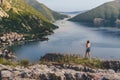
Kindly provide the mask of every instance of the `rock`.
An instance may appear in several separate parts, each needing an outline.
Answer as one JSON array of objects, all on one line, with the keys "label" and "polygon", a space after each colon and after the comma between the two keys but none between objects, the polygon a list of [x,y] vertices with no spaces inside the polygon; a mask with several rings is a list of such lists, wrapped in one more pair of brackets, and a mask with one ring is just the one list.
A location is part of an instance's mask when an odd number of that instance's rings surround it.
[{"label": "rock", "polygon": [[6,70],[1,70],[0,74],[1,78],[0,76],[1,79],[0,80],[8,79],[9,80],[13,80],[14,78],[14,73],[12,71]]},{"label": "rock", "polygon": [[76,80],[80,80],[82,78],[82,74],[78,73],[75,74]]},{"label": "rock", "polygon": [[48,80],[48,77],[44,74],[40,74],[39,76],[40,80]]},{"label": "rock", "polygon": [[23,78],[27,78],[27,73],[25,72],[21,72],[20,77]]},{"label": "rock", "polygon": [[84,70],[84,66],[80,65],[73,65],[73,67],[72,65],[70,69],[73,69],[77,71],[83,71]]},{"label": "rock", "polygon": [[0,64],[0,70],[5,69],[9,68],[5,66],[3,66],[5,65]]},{"label": "rock", "polygon": [[120,73],[116,73],[113,69],[100,69],[96,70],[93,72],[94,69],[87,67],[76,65],[67,65],[66,64],[67,68],[61,67],[62,68],[57,68],[57,66],[52,65],[46,66],[48,65],[42,65],[38,64],[27,67],[28,68],[17,66],[13,68],[9,66],[5,66],[1,64],[0,65],[1,70],[0,75],[0,80],[4,79],[15,80],[120,80]]},{"label": "rock", "polygon": [[51,73],[48,74],[49,78],[48,80],[61,80],[61,77],[56,75],[57,74]]},{"label": "rock", "polygon": [[115,71],[111,69],[110,70],[109,68],[108,73],[113,74],[115,73]]},{"label": "rock", "polygon": [[94,73],[96,72],[96,70],[85,66],[79,65],[65,65],[64,63],[63,68],[68,69],[72,69],[77,71],[81,71]]},{"label": "rock", "polygon": [[82,80],[87,80],[87,74],[82,74]]},{"label": "rock", "polygon": [[93,21],[95,26],[100,26],[104,24],[104,19],[100,18],[95,18]]},{"label": "rock", "polygon": [[116,71],[114,72],[119,71],[120,67],[120,61],[103,61],[103,67],[107,69],[112,69]]},{"label": "rock", "polygon": [[65,77],[64,72],[59,71],[54,73],[56,74],[54,75],[59,76],[59,79],[61,80],[65,80]]},{"label": "rock", "polygon": [[120,27],[120,20],[118,19],[114,22],[116,23],[116,27]]},{"label": "rock", "polygon": [[0,6],[0,17],[7,17],[8,19],[9,16]]},{"label": "rock", "polygon": [[15,32],[11,32],[9,33],[5,33],[1,36],[0,37],[1,42],[3,43],[3,42],[7,44],[12,45],[12,43],[16,42],[17,41],[23,41],[23,39],[25,39],[23,34],[19,34]]},{"label": "rock", "polygon": [[15,76],[14,74],[15,77],[19,77],[20,73],[20,71],[14,71]]},{"label": "rock", "polygon": [[66,78],[66,80],[75,80],[74,76],[70,73],[66,73],[64,74]]},{"label": "rock", "polygon": [[102,79],[103,80],[120,80],[120,76],[109,74],[105,74]]},{"label": "rock", "polygon": [[95,73],[96,71],[96,70],[85,66],[83,71],[88,72]]}]

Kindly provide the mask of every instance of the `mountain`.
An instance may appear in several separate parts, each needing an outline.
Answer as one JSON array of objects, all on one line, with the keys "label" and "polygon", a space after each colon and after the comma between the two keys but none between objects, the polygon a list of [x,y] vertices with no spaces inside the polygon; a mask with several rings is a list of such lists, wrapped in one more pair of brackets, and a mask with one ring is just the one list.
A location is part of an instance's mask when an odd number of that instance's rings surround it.
[{"label": "mountain", "polygon": [[25,1],[36,9],[40,12],[43,14],[41,15],[43,15],[49,20],[53,21],[65,18],[66,16],[67,18],[67,16],[59,13],[50,9],[46,6],[44,4],[40,3],[36,0],[25,0]]},{"label": "mountain", "polygon": [[87,11],[73,11],[71,12],[61,12],[59,13],[68,14],[80,14],[85,12]]},{"label": "mountain", "polygon": [[74,21],[83,22],[93,23],[97,25],[102,25],[100,24],[107,25],[115,25],[116,23],[119,24],[120,20],[119,21],[120,17],[120,0],[113,0],[115,1],[108,2],[93,9],[78,15],[70,19],[70,20]]},{"label": "mountain", "polygon": [[40,38],[44,37],[44,35],[50,34],[54,31],[52,30],[58,27],[54,25],[46,18],[46,17],[41,14],[43,13],[41,13],[27,3],[23,0],[0,0],[0,35],[4,34],[2,33],[12,32],[16,32],[24,35],[26,39]]},{"label": "mountain", "polygon": [[69,18],[71,18],[79,14],[86,12],[87,11],[73,11],[69,12],[59,12],[63,14],[69,15]]}]

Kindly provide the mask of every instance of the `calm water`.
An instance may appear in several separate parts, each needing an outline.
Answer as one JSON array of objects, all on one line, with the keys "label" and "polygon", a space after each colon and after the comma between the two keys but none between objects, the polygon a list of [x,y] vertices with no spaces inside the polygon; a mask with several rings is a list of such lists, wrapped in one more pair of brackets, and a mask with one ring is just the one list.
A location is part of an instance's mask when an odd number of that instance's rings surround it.
[{"label": "calm water", "polygon": [[84,56],[85,50],[85,45],[87,40],[90,40],[91,42],[92,49],[91,52],[92,57],[95,57],[103,59],[120,59],[120,29],[118,28],[112,28],[106,27],[108,28],[102,27],[97,28],[83,25],[79,23],[67,21],[65,20],[59,20],[61,21],[57,21],[54,23],[60,27],[60,28],[54,31],[55,33],[53,35],[49,36],[48,35],[49,39],[48,41],[39,42],[35,42],[21,46],[16,47],[16,55],[18,58],[19,59],[27,59],[31,61],[38,61],[40,57],[47,53],[60,53],[65,54],[63,53],[76,54],[82,54],[80,55]]}]

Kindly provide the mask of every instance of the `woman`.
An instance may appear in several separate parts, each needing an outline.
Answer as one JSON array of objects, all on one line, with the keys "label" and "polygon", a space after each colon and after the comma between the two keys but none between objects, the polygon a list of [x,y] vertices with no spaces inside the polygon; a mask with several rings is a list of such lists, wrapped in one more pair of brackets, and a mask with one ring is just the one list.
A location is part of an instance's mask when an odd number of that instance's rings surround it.
[{"label": "woman", "polygon": [[86,57],[91,58],[90,55],[90,48],[91,44],[89,40],[88,40],[86,44],[86,48],[85,59]]}]

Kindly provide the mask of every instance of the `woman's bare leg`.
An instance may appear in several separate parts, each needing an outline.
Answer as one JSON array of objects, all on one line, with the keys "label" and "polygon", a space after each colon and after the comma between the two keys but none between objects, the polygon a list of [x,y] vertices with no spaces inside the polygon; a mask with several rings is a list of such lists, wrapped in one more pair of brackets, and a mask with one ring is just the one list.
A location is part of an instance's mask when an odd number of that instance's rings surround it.
[{"label": "woman's bare leg", "polygon": [[86,50],[85,57],[86,59],[87,57],[87,52]]},{"label": "woman's bare leg", "polygon": [[86,52],[84,58],[86,58],[87,54]]},{"label": "woman's bare leg", "polygon": [[88,54],[89,60],[91,58],[90,53],[89,51]]}]

